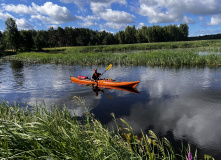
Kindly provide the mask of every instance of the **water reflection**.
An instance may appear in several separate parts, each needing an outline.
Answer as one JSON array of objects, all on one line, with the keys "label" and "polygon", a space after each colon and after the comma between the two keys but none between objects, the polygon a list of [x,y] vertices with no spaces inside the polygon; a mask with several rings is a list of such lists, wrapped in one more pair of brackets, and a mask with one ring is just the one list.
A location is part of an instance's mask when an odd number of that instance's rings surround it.
[{"label": "water reflection", "polygon": [[[221,140],[220,136],[221,130],[219,123],[221,123],[221,110],[220,106],[221,102],[221,67],[193,67],[173,68],[157,67],[135,66],[114,66],[101,78],[111,78],[120,81],[140,81],[136,90],[125,90],[113,88],[92,88],[92,86],[79,86],[79,84],[71,83],[70,76],[84,75],[90,76],[93,71],[94,66],[68,66],[45,64],[16,64],[7,62],[0,65],[0,97],[12,103],[15,101],[26,101],[30,106],[36,103],[36,99],[40,104],[43,100],[48,108],[52,105],[65,107],[73,114],[81,117],[86,110],[86,108],[91,112],[104,124],[112,124],[112,120],[111,113],[114,113],[117,119],[122,118],[126,120],[138,134],[141,130],[146,131],[152,128],[157,135],[167,136],[172,135],[175,140],[186,140],[192,144],[195,144],[198,148],[203,150],[203,153],[221,156]],[[73,97],[81,97],[85,102],[85,107],[78,105],[73,101]],[[105,70],[107,66],[98,66],[98,70]]]},{"label": "water reflection", "polygon": [[14,84],[13,82],[13,87],[15,87],[17,89],[21,89],[23,88],[24,80],[25,82],[24,77],[23,62],[15,61],[11,61],[10,63],[10,67],[12,71],[13,78],[15,82]]},{"label": "water reflection", "polygon": [[220,54],[220,52],[201,52],[197,53],[200,55],[204,55],[215,54]]}]

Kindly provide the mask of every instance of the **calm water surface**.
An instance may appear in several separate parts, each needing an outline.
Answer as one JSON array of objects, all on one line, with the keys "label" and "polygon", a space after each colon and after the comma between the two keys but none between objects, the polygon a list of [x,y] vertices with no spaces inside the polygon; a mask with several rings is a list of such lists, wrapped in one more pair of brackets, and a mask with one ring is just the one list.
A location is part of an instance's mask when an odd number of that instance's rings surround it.
[{"label": "calm water surface", "polygon": [[[106,78],[110,78],[122,81],[140,81],[137,87],[139,94],[117,90],[105,89],[96,96],[95,92],[89,87],[79,85],[70,81],[70,76],[76,76],[81,75],[90,77],[95,66],[68,66],[48,64],[29,64],[17,62],[0,62],[0,98],[12,103],[19,102],[21,105],[25,103],[31,106],[35,104],[44,102],[49,109],[51,105],[56,105],[61,107],[65,106],[73,114],[80,116],[85,112],[84,107],[77,105],[73,100],[73,96],[79,96],[83,98],[87,107],[104,124],[113,124],[110,113],[114,113],[117,119],[122,118],[128,122],[137,133],[151,129],[159,136],[165,136],[174,143],[181,141],[188,141],[190,144],[199,148],[199,153],[209,154],[215,157],[221,157],[221,68],[200,68],[198,67],[173,69],[162,67],[122,66],[114,66],[101,77]],[[100,72],[103,72],[107,66],[96,66]]]}]

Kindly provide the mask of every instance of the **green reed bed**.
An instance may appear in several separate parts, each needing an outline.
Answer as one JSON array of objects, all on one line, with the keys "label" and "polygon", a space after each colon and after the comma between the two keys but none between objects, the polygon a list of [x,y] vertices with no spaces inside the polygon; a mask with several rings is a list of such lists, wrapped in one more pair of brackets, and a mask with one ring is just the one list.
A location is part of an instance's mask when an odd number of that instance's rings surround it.
[{"label": "green reed bed", "polygon": [[187,41],[171,42],[167,42],[149,43],[145,43],[131,44],[111,45],[107,45],[91,46],[71,47],[63,47],[63,49],[66,49],[65,53],[87,53],[106,52],[120,52],[125,53],[130,52],[136,50],[140,50],[144,51],[148,50],[165,49],[185,48],[190,48],[209,47],[220,47],[221,40],[206,40],[202,41]]},{"label": "green reed bed", "polygon": [[[185,160],[191,152],[189,146],[183,146],[179,154],[175,153],[171,143],[166,138],[160,139],[151,131],[146,136],[143,132],[141,137],[139,137],[133,133],[133,129],[125,121],[121,119],[123,125],[119,125],[113,115],[114,120],[117,126],[116,130],[105,127],[90,114],[86,113],[84,118],[79,122],[76,117],[72,117],[65,108],[59,109],[56,107],[50,107],[54,111],[50,111],[44,106],[35,106],[31,112],[28,108],[22,109],[16,104],[12,106],[3,101],[0,104],[0,130],[1,134],[0,141],[0,158],[3,159],[75,159],[79,160],[80,159],[126,159],[124,160],[133,159],[148,159],[152,160],[165,159],[181,159]],[[81,105],[86,103],[80,98],[75,96],[74,100]],[[212,159],[212,156],[205,155],[204,159]],[[196,158],[198,153],[194,151],[192,156]]]},{"label": "green reed bed", "polygon": [[150,65],[155,66],[153,65],[164,66],[171,66],[194,65],[221,65],[221,54],[217,53],[201,55],[197,53],[194,49],[174,49],[172,50],[156,50],[144,52],[136,53],[80,53],[61,54],[63,53],[56,54],[50,53],[52,54],[35,52],[27,53],[19,53],[19,54],[7,57],[4,59],[10,60],[14,60],[23,61],[31,63],[45,63],[68,64],[92,65],[106,64],[110,64],[135,65]]}]

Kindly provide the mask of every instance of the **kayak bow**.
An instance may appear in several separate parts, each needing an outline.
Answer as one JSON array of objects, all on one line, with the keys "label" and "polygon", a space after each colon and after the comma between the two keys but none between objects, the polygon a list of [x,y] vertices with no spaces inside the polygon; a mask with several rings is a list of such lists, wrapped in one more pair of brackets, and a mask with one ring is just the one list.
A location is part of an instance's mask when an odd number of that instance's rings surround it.
[{"label": "kayak bow", "polygon": [[71,81],[75,83],[87,84],[93,84],[99,86],[103,86],[118,87],[130,87],[135,88],[139,82],[140,81],[126,82],[119,82],[111,80],[103,79],[95,81],[93,81],[89,79],[80,79],[76,77],[71,76]]}]

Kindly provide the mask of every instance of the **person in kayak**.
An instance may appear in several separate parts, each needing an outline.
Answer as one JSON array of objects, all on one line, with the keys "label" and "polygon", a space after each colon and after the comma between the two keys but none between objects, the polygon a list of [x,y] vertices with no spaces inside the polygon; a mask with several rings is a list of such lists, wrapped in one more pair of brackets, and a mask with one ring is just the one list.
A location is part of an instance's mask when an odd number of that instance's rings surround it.
[{"label": "person in kayak", "polygon": [[94,71],[91,76],[91,80],[96,80],[94,81],[98,80],[100,75],[104,75],[102,73],[98,73],[96,68],[94,68]]}]

